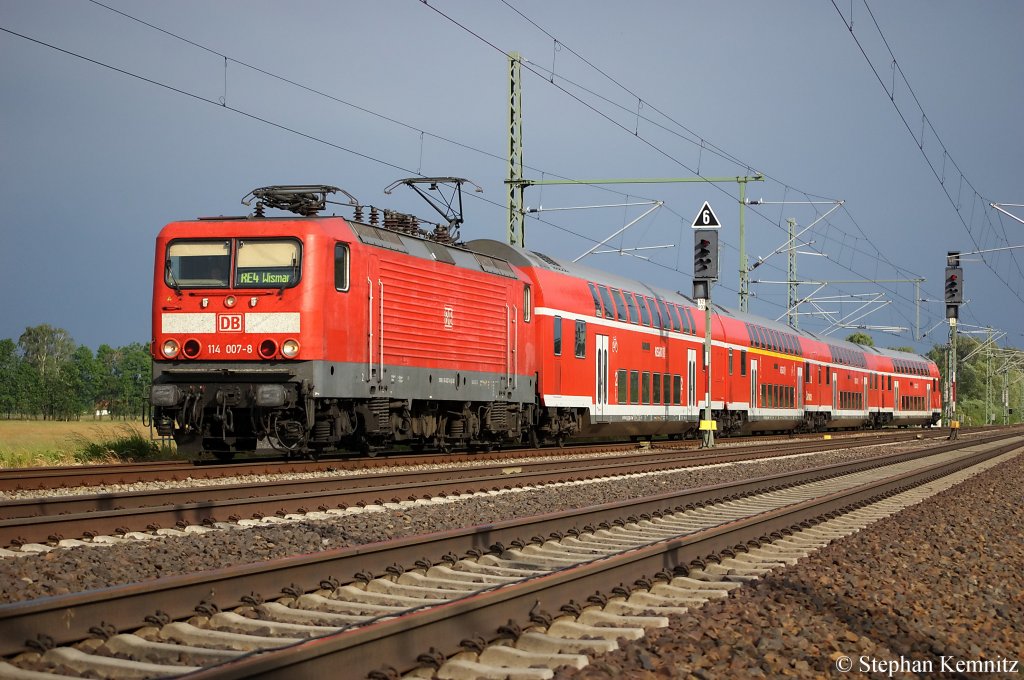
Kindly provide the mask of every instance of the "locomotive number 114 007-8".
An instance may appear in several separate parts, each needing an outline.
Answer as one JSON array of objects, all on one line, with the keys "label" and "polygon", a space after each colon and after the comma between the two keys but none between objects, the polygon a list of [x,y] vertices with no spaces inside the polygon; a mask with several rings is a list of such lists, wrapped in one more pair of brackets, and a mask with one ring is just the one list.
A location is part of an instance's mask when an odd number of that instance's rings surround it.
[{"label": "locomotive number 114 007-8", "polygon": [[212,355],[223,354],[229,355],[250,354],[254,353],[254,347],[252,344],[230,343],[223,345],[217,343],[207,344],[207,353]]}]

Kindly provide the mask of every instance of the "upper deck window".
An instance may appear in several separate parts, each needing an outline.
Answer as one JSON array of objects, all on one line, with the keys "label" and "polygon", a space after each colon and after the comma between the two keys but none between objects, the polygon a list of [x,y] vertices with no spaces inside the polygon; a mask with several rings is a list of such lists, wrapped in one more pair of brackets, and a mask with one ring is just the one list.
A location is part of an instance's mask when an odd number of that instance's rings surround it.
[{"label": "upper deck window", "polygon": [[231,241],[227,239],[205,240],[174,241],[168,246],[164,274],[166,284],[178,288],[227,288],[230,282],[231,262]]},{"label": "upper deck window", "polygon": [[235,288],[282,288],[294,286],[298,282],[300,271],[300,247],[298,241],[291,239],[238,239],[235,272]]},{"label": "upper deck window", "polygon": [[625,321],[627,318],[627,314],[624,300],[620,291],[616,289],[611,289],[612,295],[616,305],[616,320],[621,321]]},{"label": "upper deck window", "polygon": [[629,321],[634,324],[638,323],[638,316],[636,302],[632,293],[627,291],[622,291],[625,298]]},{"label": "upper deck window", "polygon": [[588,286],[592,296],[594,304],[595,310],[595,316],[599,317],[603,316],[602,312],[601,305],[595,285],[591,282],[588,282]]}]

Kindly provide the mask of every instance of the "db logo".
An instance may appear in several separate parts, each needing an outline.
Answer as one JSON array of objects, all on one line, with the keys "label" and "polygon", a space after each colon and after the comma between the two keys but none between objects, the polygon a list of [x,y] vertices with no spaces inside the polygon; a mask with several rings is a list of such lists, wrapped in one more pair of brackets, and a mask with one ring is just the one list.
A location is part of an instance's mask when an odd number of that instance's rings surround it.
[{"label": "db logo", "polygon": [[217,315],[217,326],[218,332],[243,332],[243,314],[233,314],[225,313]]},{"label": "db logo", "polygon": [[453,329],[454,325],[454,311],[453,307],[445,306],[443,312],[444,310],[444,327],[447,329]]}]

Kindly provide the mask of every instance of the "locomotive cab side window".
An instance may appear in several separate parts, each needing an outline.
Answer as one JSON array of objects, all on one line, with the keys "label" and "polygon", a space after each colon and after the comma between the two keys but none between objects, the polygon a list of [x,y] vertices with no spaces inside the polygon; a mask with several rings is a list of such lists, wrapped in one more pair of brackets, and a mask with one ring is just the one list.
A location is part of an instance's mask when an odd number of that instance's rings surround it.
[{"label": "locomotive cab side window", "polygon": [[335,287],[337,291],[347,291],[349,288],[349,248],[347,244],[337,243],[335,247],[335,255],[334,259],[335,265],[334,277],[335,281]]},{"label": "locomotive cab side window", "polygon": [[523,292],[523,318],[524,322],[530,322],[532,315],[532,302],[531,287],[525,284]]}]

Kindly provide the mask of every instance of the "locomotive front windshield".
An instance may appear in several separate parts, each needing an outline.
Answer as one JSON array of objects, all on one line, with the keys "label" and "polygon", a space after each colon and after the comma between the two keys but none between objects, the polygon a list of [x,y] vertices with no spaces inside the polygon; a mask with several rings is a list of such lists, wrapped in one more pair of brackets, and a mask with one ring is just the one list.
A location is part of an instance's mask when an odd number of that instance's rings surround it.
[{"label": "locomotive front windshield", "polygon": [[296,239],[237,239],[211,240],[177,240],[168,245],[165,273],[165,283],[176,288],[282,288],[294,286],[299,282],[301,262],[301,246]]}]

